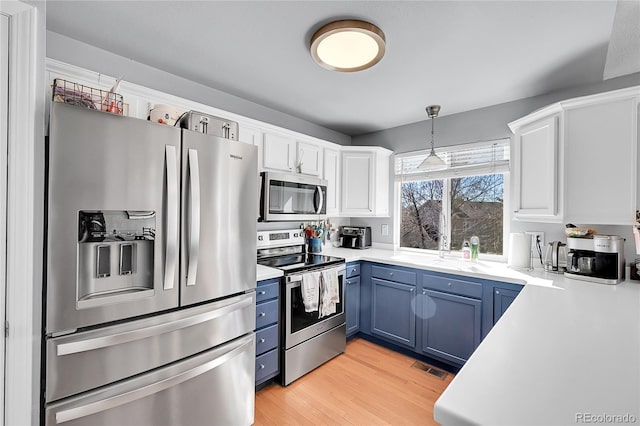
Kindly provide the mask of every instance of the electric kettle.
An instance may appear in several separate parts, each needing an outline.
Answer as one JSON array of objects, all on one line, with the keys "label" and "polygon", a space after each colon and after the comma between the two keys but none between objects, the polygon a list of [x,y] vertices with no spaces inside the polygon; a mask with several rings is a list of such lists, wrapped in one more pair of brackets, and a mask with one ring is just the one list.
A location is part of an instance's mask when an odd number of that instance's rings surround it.
[{"label": "electric kettle", "polygon": [[566,271],[567,265],[567,249],[566,244],[559,241],[553,241],[548,244],[545,251],[543,266],[546,271],[557,273],[562,273]]}]

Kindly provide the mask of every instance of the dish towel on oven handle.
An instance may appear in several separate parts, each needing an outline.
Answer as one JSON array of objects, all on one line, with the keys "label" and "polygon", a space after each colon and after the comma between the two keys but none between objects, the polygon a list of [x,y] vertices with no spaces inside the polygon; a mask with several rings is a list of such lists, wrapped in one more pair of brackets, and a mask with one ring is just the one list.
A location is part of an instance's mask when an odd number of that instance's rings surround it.
[{"label": "dish towel on oven handle", "polygon": [[336,306],[339,301],[339,284],[338,273],[336,269],[331,269],[321,272],[320,291],[320,297],[319,318],[321,318],[336,313]]},{"label": "dish towel on oven handle", "polygon": [[301,293],[303,302],[305,308],[305,312],[313,312],[319,310],[319,300],[320,288],[321,272],[310,272],[308,273],[302,274]]}]

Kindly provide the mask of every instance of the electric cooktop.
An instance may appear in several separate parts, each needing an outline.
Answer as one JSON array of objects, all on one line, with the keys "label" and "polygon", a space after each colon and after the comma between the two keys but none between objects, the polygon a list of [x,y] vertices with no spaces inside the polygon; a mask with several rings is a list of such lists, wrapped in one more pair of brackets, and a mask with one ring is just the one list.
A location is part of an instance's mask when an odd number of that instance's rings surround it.
[{"label": "electric cooktop", "polygon": [[258,259],[258,263],[265,266],[280,269],[289,273],[303,270],[307,270],[318,267],[325,267],[342,263],[345,263],[345,259],[339,257],[310,253],[297,253],[273,257]]}]

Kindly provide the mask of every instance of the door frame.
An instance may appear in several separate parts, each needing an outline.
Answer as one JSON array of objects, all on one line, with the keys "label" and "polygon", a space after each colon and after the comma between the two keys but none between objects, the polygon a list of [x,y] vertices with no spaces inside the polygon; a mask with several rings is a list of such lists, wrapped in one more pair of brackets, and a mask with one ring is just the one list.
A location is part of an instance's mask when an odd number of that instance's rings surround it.
[{"label": "door frame", "polygon": [[8,139],[7,178],[6,299],[6,319],[8,327],[5,343],[5,370],[4,387],[11,390],[4,395],[4,413],[3,424],[12,425],[40,424],[40,366],[42,331],[42,284],[44,209],[44,148],[45,108],[44,71],[46,30],[45,21],[46,2],[0,1],[0,12],[10,17]]},{"label": "door frame", "polygon": [[[9,37],[10,17],[4,14],[0,14],[0,44],[0,111],[2,111],[0,118],[0,320],[0,324],[5,324],[6,265],[6,224],[7,214],[6,209],[7,195],[7,164],[8,142],[8,91],[9,79],[8,75],[9,67]],[[4,386],[5,364],[5,343],[4,332],[0,340],[0,401],[4,402],[4,396],[5,390]],[[0,419],[4,418],[4,405],[0,403]],[[2,419],[0,424],[3,424]]]}]

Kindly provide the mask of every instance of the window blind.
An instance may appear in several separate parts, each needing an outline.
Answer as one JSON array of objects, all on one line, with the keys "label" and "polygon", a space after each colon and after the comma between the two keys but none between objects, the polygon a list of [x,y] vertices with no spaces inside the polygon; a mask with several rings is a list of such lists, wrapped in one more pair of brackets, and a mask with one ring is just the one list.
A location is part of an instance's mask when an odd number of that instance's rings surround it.
[{"label": "window blind", "polygon": [[438,156],[444,160],[447,165],[445,169],[430,171],[419,170],[418,167],[427,156],[430,150],[426,150],[395,154],[395,174],[396,180],[409,181],[425,180],[488,174],[509,172],[510,155],[510,138],[486,141],[439,148],[435,150]]}]

